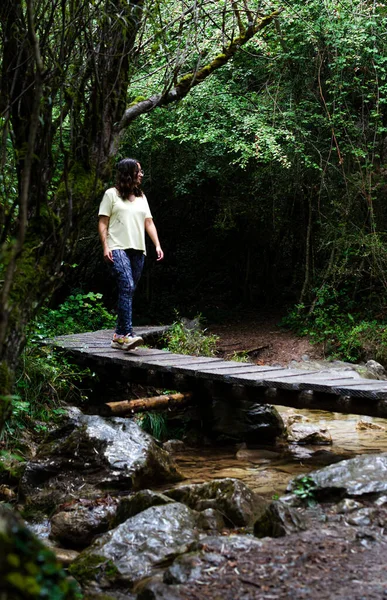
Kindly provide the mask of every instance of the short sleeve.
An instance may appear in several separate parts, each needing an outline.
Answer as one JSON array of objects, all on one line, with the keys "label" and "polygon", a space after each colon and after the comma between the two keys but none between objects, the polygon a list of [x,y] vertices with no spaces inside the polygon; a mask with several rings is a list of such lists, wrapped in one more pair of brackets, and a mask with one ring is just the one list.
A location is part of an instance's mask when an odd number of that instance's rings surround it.
[{"label": "short sleeve", "polygon": [[110,194],[106,191],[100,204],[98,216],[106,216],[110,217],[112,212],[112,199]]},{"label": "short sleeve", "polygon": [[147,199],[145,195],[143,195],[143,197],[145,205],[145,218],[153,218],[150,209]]}]

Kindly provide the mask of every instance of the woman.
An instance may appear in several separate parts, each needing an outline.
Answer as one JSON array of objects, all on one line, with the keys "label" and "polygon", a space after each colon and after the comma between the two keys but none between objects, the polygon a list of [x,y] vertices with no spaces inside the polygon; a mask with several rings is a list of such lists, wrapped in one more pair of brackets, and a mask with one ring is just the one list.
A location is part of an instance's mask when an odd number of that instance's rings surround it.
[{"label": "woman", "polygon": [[105,191],[99,210],[99,234],[103,249],[104,259],[111,267],[118,283],[118,290],[117,327],[110,345],[114,348],[129,350],[143,344],[143,339],[132,331],[132,298],[142,272],[146,252],[145,241],[145,230],[151,239],[156,249],[157,261],[162,260],[164,256],[146,197],[142,192],[140,188],[144,173],[139,162],[134,159],[127,158],[120,161],[117,166],[116,186]]}]

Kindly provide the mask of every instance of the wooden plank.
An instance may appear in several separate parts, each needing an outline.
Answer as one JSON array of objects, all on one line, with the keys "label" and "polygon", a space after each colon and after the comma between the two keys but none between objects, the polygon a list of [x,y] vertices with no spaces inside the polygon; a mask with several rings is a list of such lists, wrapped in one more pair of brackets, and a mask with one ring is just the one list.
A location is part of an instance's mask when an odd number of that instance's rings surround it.
[{"label": "wooden plank", "polygon": [[[194,373],[197,378],[203,378],[211,380],[222,380],[226,382],[226,383],[230,383],[230,379],[238,374],[247,374],[251,373],[257,375],[260,373],[256,371],[253,366],[249,368],[250,367],[242,367],[237,368],[233,366],[230,367],[226,366],[222,366],[218,369],[216,366],[217,365],[204,368],[200,366]],[[261,377],[265,376],[261,373]]]},{"label": "wooden plank", "polygon": [[357,398],[387,399],[387,387],[386,382],[381,382],[377,381],[372,385],[364,383],[364,379],[363,382],[355,385],[349,384],[345,384],[341,383],[337,385],[334,389],[335,392],[341,395],[346,395]]},{"label": "wooden plank", "polygon": [[358,378],[353,380],[353,386],[356,387],[364,389],[387,389],[387,381],[373,380],[361,378]]},{"label": "wooden plank", "polygon": [[297,383],[293,384],[293,380],[297,381],[296,379],[299,375],[303,374],[303,371],[298,369],[293,370],[291,369],[286,369],[282,372],[274,373],[266,373],[263,377],[257,374],[248,374],[239,376],[237,374],[234,379],[249,380],[253,386],[254,382],[258,385],[268,387],[273,387],[275,388],[280,387],[286,389],[297,389]]},{"label": "wooden plank", "polygon": [[129,351],[125,351],[125,353],[127,352],[129,357],[130,356],[148,356],[159,355],[170,356],[170,352],[165,350],[154,348],[146,348],[142,346],[139,346],[134,349]]},{"label": "wooden plank", "polygon": [[[290,391],[308,390],[333,395],[351,396],[354,400],[366,398],[383,400],[387,398],[387,381],[367,380],[344,373],[333,373],[329,371],[309,371],[243,363],[210,357],[198,357],[171,353],[167,351],[149,348],[138,348],[125,352],[110,347],[110,340],[114,330],[102,330],[97,332],[90,332],[59,337],[54,340],[47,340],[46,344],[55,345],[70,352],[74,356],[79,355],[95,362],[109,364],[109,361],[120,366],[131,366],[141,371],[151,370],[179,375],[188,375],[207,380],[221,380],[229,384],[236,384],[249,387],[271,387]],[[138,328],[137,332],[141,335],[159,333],[169,328],[149,326],[145,328]],[[318,403],[313,403],[314,407],[318,408]]]},{"label": "wooden plank", "polygon": [[270,386],[280,389],[310,390],[317,389],[322,392],[322,385],[325,390],[329,390],[342,382],[349,382],[356,379],[351,377],[345,376],[331,377],[331,373],[315,371],[316,372],[308,371],[308,377],[302,376],[294,376],[288,377],[285,373],[284,377],[280,376],[275,378],[269,377],[266,378],[266,383],[270,384]]},{"label": "wooden plank", "polygon": [[[233,370],[237,371],[240,370],[244,370],[247,372],[253,371],[251,372],[261,373],[263,372],[268,373],[267,370],[253,364],[240,363],[229,361],[222,361],[223,364],[215,365],[216,372],[222,369],[232,372]],[[205,367],[199,369],[202,371],[209,370],[213,367]]]},{"label": "wooden plank", "polygon": [[[285,369],[281,367],[277,368],[273,367],[266,367],[268,368],[256,366],[256,370],[257,368],[256,374],[261,373],[267,375],[268,372],[277,371],[279,370],[284,371]],[[188,365],[184,367],[187,372],[187,373],[192,374],[192,370],[193,371],[197,370],[194,364],[192,366]],[[205,373],[205,370],[200,367],[200,372],[203,372],[203,377]],[[213,365],[214,371],[215,373],[217,370],[217,365]],[[211,371],[208,371],[209,374],[211,374]],[[227,361],[223,361],[226,363],[227,365]]]},{"label": "wooden plank", "polygon": [[171,364],[172,365],[179,362],[183,362],[188,364],[199,365],[202,363],[212,363],[210,364],[216,363],[223,362],[223,360],[219,358],[205,357],[197,357],[189,355],[179,354],[173,354],[169,353],[166,355],[160,356],[156,359],[161,363]]}]

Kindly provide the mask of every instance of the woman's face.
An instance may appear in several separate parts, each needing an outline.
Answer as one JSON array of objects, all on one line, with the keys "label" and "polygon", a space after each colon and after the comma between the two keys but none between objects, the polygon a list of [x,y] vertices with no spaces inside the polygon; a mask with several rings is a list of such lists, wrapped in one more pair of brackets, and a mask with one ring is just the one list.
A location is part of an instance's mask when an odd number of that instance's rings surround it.
[{"label": "woman's face", "polygon": [[138,167],[138,173],[137,171],[136,181],[138,185],[141,185],[144,173],[143,172],[140,163],[137,163]]}]

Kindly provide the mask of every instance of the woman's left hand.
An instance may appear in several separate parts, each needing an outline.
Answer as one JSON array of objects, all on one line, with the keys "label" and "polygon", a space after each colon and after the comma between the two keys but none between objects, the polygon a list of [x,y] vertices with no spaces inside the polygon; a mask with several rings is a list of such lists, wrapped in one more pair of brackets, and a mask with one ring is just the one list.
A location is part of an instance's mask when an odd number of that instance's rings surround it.
[{"label": "woman's left hand", "polygon": [[157,256],[157,261],[161,261],[164,257],[164,253],[160,246],[157,246],[155,247]]}]

